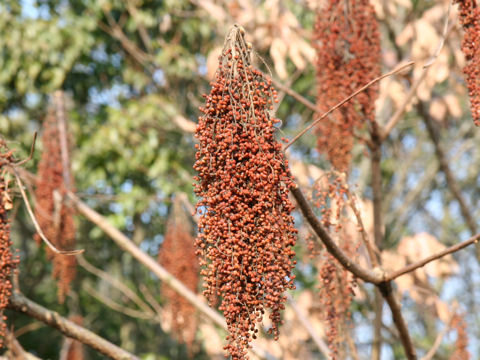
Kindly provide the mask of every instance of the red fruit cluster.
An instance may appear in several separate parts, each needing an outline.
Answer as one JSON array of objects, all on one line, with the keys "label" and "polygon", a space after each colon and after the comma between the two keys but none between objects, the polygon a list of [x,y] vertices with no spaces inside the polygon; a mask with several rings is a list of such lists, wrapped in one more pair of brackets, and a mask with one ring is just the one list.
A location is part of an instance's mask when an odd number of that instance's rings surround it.
[{"label": "red fruit cluster", "polygon": [[466,80],[469,92],[471,112],[475,125],[480,126],[480,45],[480,7],[477,5],[476,0],[454,0],[454,3],[459,3],[460,18],[464,31],[464,37],[462,45],[462,50],[465,55],[467,63],[463,71],[466,76]]},{"label": "red fruit cluster", "polygon": [[468,338],[467,325],[465,321],[464,317],[458,314],[455,314],[452,320],[452,324],[451,325],[452,329],[456,330],[457,334],[457,338],[455,344],[455,348],[454,352],[450,355],[450,360],[470,360],[471,356],[467,348],[469,340]]},{"label": "red fruit cluster", "polygon": [[19,263],[18,258],[14,257],[11,250],[10,229],[7,213],[12,207],[11,197],[8,192],[8,185],[3,175],[5,170],[5,165],[13,162],[13,156],[11,151],[8,151],[4,142],[0,139],[0,347],[3,346],[3,338],[5,334],[6,326],[6,318],[4,315],[4,310],[8,304],[12,289],[12,284],[10,280],[10,276]]},{"label": "red fruit cluster", "polygon": [[[377,22],[374,11],[368,0],[329,0],[326,5],[318,10],[314,31],[314,46],[317,52],[317,59],[316,63],[318,91],[317,104],[321,114],[325,112],[359,88],[380,75],[380,39]],[[374,119],[374,103],[378,95],[378,87],[373,85],[348,102],[319,123],[317,130],[319,151],[325,154],[336,170],[347,171],[351,161],[351,152],[354,142],[354,131],[362,127],[365,123]]]},{"label": "red fruit cluster", "polygon": [[[327,250],[323,249],[320,253],[318,268],[320,285],[319,290],[319,305],[321,317],[326,325],[326,334],[332,359],[345,358],[341,344],[345,343],[343,335],[349,331],[348,324],[351,317],[349,308],[353,297],[353,289],[356,284],[352,276]],[[340,174],[328,173],[315,185],[315,205],[321,212],[321,220],[324,227],[330,230],[338,245],[346,255],[353,259],[355,258],[357,249],[354,238],[348,232],[348,225],[345,215],[349,192],[348,188]]]},{"label": "red fruit cluster", "polygon": [[[196,293],[199,281],[199,266],[195,251],[195,240],[191,233],[191,228],[187,217],[178,198],[176,198],[173,204],[172,211],[167,222],[164,240],[158,256],[159,263],[163,265],[169,272],[183,283],[187,288]],[[162,294],[166,301],[166,311],[172,324],[172,329],[177,341],[185,343],[191,351],[194,341],[197,328],[196,310],[186,299],[168,286],[162,287]]]},{"label": "red fruit cluster", "polygon": [[[50,109],[44,122],[42,139],[44,148],[38,167],[38,177],[35,194],[36,200],[35,215],[42,230],[47,238],[59,250],[72,250],[75,245],[75,229],[73,215],[74,209],[62,200],[68,189],[65,184],[64,173],[62,164],[60,138],[58,123],[54,111]],[[53,262],[53,277],[58,280],[58,300],[62,304],[70,289],[70,284],[76,276],[76,257],[53,253],[48,247],[46,252]],[[60,195],[60,200],[55,200],[54,191]],[[37,233],[36,240],[40,245],[41,240]],[[70,184],[73,184],[73,179],[70,179]]]},{"label": "red fruit cluster", "polygon": [[222,297],[220,309],[224,312],[229,332],[227,350],[233,359],[244,359],[251,340],[256,338],[256,323],[261,322],[263,314],[268,310],[273,324],[271,330],[277,339],[281,321],[280,314],[286,300],[285,290],[294,288],[292,270],[295,264],[293,247],[296,240],[296,232],[291,214],[293,207],[288,197],[290,187],[294,186],[281,145],[275,138],[275,125],[280,121],[272,116],[276,93],[268,79],[251,65],[251,45],[245,42],[243,29],[234,27],[227,38],[225,46],[219,60],[219,67],[210,93],[206,98],[206,105],[200,109],[204,115],[200,117],[196,133],[198,140],[195,168],[197,172],[195,191],[200,198],[196,208],[201,214],[196,242],[206,284],[205,296],[210,299],[216,294]]}]

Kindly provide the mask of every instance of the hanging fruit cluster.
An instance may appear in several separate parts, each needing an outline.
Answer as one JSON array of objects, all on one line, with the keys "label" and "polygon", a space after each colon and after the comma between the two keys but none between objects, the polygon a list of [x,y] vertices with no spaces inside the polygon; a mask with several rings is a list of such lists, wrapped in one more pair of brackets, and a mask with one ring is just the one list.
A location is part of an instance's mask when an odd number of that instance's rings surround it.
[{"label": "hanging fruit cluster", "polygon": [[[325,331],[332,360],[340,358],[346,358],[345,334],[349,331],[348,327],[351,319],[350,307],[353,297],[353,290],[356,285],[355,278],[324,248],[313,255],[318,255],[319,294],[318,299],[319,314],[326,327]],[[356,234],[350,234],[351,224],[347,216],[348,197],[350,196],[348,187],[345,182],[344,173],[333,172],[325,173],[315,185],[314,206],[320,210],[322,224],[330,233],[344,253],[352,259],[356,258],[357,251]]]},{"label": "hanging fruit cluster", "polygon": [[[317,52],[316,73],[318,92],[317,103],[320,113],[325,112],[359,88],[380,75],[380,37],[374,11],[368,0],[328,0],[324,6],[318,9],[314,32],[314,46]],[[374,85],[370,87],[345,104],[320,123],[317,128],[319,151],[325,154],[335,169],[339,171],[348,171],[351,160],[351,152],[354,142],[354,131],[359,129],[366,123],[373,120],[375,115],[374,103],[378,95],[378,86]]]},{"label": "hanging fruit cluster", "polygon": [[196,207],[200,213],[199,230],[196,242],[201,260],[206,287],[205,294],[208,300],[219,294],[222,298],[220,309],[224,312],[229,332],[226,349],[233,359],[243,359],[252,340],[257,332],[256,323],[261,321],[264,313],[268,311],[273,324],[270,330],[277,339],[281,321],[280,314],[286,300],[285,290],[294,288],[292,270],[295,264],[293,246],[296,240],[296,232],[291,214],[293,207],[288,197],[290,187],[294,186],[281,145],[275,138],[275,125],[280,122],[272,116],[276,93],[268,79],[251,65],[251,45],[244,40],[244,30],[236,25],[228,35],[223,51],[219,59],[219,67],[202,111],[196,131],[198,141],[195,168],[197,172],[195,191],[200,199]]},{"label": "hanging fruit cluster", "polygon": [[0,348],[3,344],[3,339],[7,325],[5,321],[4,310],[8,304],[12,291],[12,285],[10,277],[17,266],[19,261],[12,253],[11,248],[12,243],[10,239],[10,225],[8,220],[7,213],[12,207],[12,203],[11,198],[8,192],[8,185],[4,177],[5,167],[8,164],[13,163],[13,157],[12,152],[8,150],[3,140],[0,140]]},{"label": "hanging fruit cluster", "polygon": [[[195,240],[191,233],[191,227],[179,199],[178,195],[173,202],[172,210],[167,222],[164,240],[158,256],[159,263],[165,267],[169,273],[179,280],[188,288],[193,292],[197,292],[199,277],[199,267],[198,260],[195,253]],[[166,309],[175,337],[178,341],[186,344],[191,354],[197,328],[196,309],[185,299],[167,285],[162,288],[162,294],[166,301]]]},{"label": "hanging fruit cluster", "polygon": [[462,46],[462,50],[465,55],[467,62],[464,71],[469,92],[470,100],[470,105],[472,116],[476,126],[480,126],[480,45],[480,7],[477,5],[476,0],[454,0],[454,3],[459,3],[460,20],[465,32]]},{"label": "hanging fruit cluster", "polygon": [[[65,174],[70,172],[65,172],[62,163],[62,151],[68,151],[68,149],[62,149],[57,114],[51,106],[44,123],[42,139],[44,149],[38,167],[38,177],[35,194],[36,200],[35,215],[41,228],[46,236],[58,250],[72,250],[75,245],[75,230],[72,207],[62,200],[68,190],[71,190],[71,185],[66,187]],[[55,253],[47,247],[47,253],[53,264],[53,277],[58,280],[58,299],[61,304],[69,292],[71,283],[76,276],[76,261],[75,257]],[[40,237],[36,235],[36,243],[41,243]],[[73,178],[68,178],[69,185],[73,183]]]}]

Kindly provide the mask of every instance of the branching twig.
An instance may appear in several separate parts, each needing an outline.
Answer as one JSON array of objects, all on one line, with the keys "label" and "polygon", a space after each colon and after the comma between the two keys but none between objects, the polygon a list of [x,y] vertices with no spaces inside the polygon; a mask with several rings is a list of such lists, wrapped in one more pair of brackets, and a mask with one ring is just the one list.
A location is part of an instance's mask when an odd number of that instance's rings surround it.
[{"label": "branching twig", "polygon": [[456,312],[457,306],[455,302],[450,310],[450,314],[448,319],[444,327],[440,333],[439,333],[434,342],[434,343],[430,349],[425,356],[420,359],[423,360],[431,360],[435,355],[435,354],[440,346],[444,337],[450,329]]},{"label": "branching twig", "polygon": [[128,298],[136,304],[141,309],[146,313],[149,313],[153,315],[153,311],[138,295],[122,282],[102,270],[97,268],[88,262],[82,255],[77,255],[77,263],[87,271],[96,276],[102,279],[114,287],[122,293]]},{"label": "branching twig", "polygon": [[292,308],[300,322],[307,331],[321,353],[328,359],[330,356],[330,351],[327,345],[318,335],[314,330],[312,325],[306,316],[304,315],[294,299],[288,294],[287,297],[288,302]]},{"label": "branching twig", "polygon": [[429,263],[445,256],[456,252],[472,244],[480,242],[480,234],[476,234],[476,235],[462,242],[452,246],[446,249],[407,266],[401,269],[392,272],[385,275],[385,281],[390,281],[396,278],[411,272],[419,268],[424,266]]},{"label": "branching twig", "polygon": [[104,339],[87,329],[63,317],[56,312],[47,309],[18,293],[14,292],[10,298],[7,308],[22,313],[39,320],[52,327],[57,329],[65,335],[71,338],[75,339],[109,357],[116,360],[139,360],[139,358]]},{"label": "branching twig", "polygon": [[86,282],[83,287],[87,293],[115,311],[136,319],[148,320],[155,320],[154,316],[150,313],[136,310],[117,303],[110,298],[102,295]]}]

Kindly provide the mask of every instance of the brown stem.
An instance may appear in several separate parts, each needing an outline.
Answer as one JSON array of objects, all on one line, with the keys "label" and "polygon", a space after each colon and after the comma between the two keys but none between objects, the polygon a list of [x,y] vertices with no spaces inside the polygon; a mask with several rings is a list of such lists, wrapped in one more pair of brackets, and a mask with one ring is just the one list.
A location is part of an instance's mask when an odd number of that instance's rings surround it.
[{"label": "brown stem", "polygon": [[379,284],[383,280],[380,274],[373,273],[372,271],[365,269],[361,267],[350,259],[337,245],[320,223],[311,208],[299,187],[295,187],[291,188],[291,192],[295,199],[303,215],[318,237],[326,247],[330,254],[332,254],[342,265],[344,267],[358,278],[374,284]]},{"label": "brown stem", "polygon": [[390,281],[396,278],[411,272],[419,268],[424,266],[429,263],[445,256],[456,252],[472,244],[477,244],[480,240],[480,234],[476,234],[476,235],[462,242],[452,246],[444,250],[404,267],[404,268],[388,273],[385,277],[385,281]]},{"label": "brown stem", "polygon": [[393,321],[399,333],[400,338],[408,360],[416,360],[417,358],[415,349],[411,341],[408,330],[402,315],[400,306],[393,294],[391,282],[383,282],[378,287],[383,296],[388,304],[392,314]]},{"label": "brown stem", "polygon": [[419,112],[422,117],[427,129],[430,138],[435,148],[435,153],[439,162],[441,171],[444,173],[448,188],[458,203],[459,204],[461,213],[472,235],[477,233],[477,225],[461,192],[457,182],[450,167],[443,147],[440,143],[439,136],[435,128],[433,120],[426,110],[423,102],[419,102],[417,106]]},{"label": "brown stem", "polygon": [[64,318],[56,312],[47,309],[18,293],[14,292],[11,297],[7,307],[12,310],[22,313],[39,320],[52,327],[57,329],[65,335],[93,348],[108,357],[118,360],[125,360],[130,359],[135,360],[139,360],[139,358],[104,339],[89,330],[74,323]]},{"label": "brown stem", "polygon": [[384,282],[384,274],[364,269],[352,261],[336,244],[317,219],[310,206],[298,186],[290,189],[303,215],[314,231],[330,253],[340,262],[342,266],[358,278],[376,285],[379,289],[382,295],[386,300],[392,312],[394,323],[398,329],[407,358],[412,360],[416,359],[415,350],[411,341],[409,333],[404,321],[398,304],[393,296],[391,282]]},{"label": "brown stem", "polygon": [[[371,164],[372,180],[371,185],[373,197],[373,215],[374,237],[374,241],[377,249],[381,252],[383,247],[383,229],[382,206],[382,199],[383,195],[382,186],[381,161],[381,141],[380,131],[376,124],[372,124],[371,133],[370,152],[371,150]],[[375,315],[373,334],[372,360],[381,360],[382,340],[381,331],[382,327],[383,309],[383,299],[378,288],[375,294],[375,301],[374,305]],[[381,259],[379,255],[378,261],[381,265]]]},{"label": "brown stem", "polygon": [[381,353],[382,337],[381,333],[383,322],[382,323],[383,311],[383,298],[381,293],[378,288],[375,288],[374,310],[375,316],[373,324],[373,334],[372,349],[372,353],[371,360],[379,360],[381,357]]}]

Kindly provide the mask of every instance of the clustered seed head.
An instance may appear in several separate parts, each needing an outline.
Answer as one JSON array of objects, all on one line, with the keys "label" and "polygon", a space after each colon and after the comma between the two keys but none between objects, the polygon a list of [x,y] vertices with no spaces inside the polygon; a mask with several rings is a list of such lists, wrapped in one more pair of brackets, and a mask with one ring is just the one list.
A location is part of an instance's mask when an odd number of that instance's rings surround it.
[{"label": "clustered seed head", "polygon": [[480,126],[480,45],[480,8],[477,4],[476,0],[454,0],[454,3],[459,3],[460,20],[464,29],[464,37],[462,45],[462,50],[465,55],[467,63],[463,70],[465,75],[470,97],[470,106],[473,120],[476,126]]},{"label": "clustered seed head", "polygon": [[201,260],[206,289],[204,293],[209,300],[216,294],[223,298],[219,309],[224,312],[229,332],[227,339],[229,343],[225,348],[233,359],[244,359],[250,342],[257,337],[256,323],[262,321],[262,315],[269,310],[273,326],[270,330],[277,340],[281,321],[280,313],[286,300],[285,290],[294,288],[294,277],[291,273],[295,263],[293,248],[297,232],[293,225],[293,218],[290,214],[293,208],[288,196],[289,188],[294,186],[281,145],[275,138],[275,125],[280,121],[272,116],[273,104],[276,100],[276,92],[268,79],[251,65],[251,45],[245,42],[243,29],[235,26],[228,36],[222,53],[219,59],[219,66],[210,93],[206,98],[206,105],[200,109],[204,115],[200,117],[195,135],[198,139],[195,168],[197,172],[195,191],[200,198],[196,208],[201,214],[198,226],[199,230],[196,242]]},{"label": "clustered seed head", "polygon": [[[164,240],[158,256],[159,263],[163,265],[171,274],[182,282],[187,288],[196,293],[199,281],[199,266],[195,251],[195,240],[191,232],[191,225],[177,197],[174,201],[172,211],[167,222]],[[162,287],[162,293],[166,301],[166,309],[172,323],[172,329],[176,339],[180,342],[185,343],[191,351],[195,338],[197,328],[196,309],[186,299],[168,286]]]},{"label": "clustered seed head", "polygon": [[465,321],[464,317],[458,314],[455,314],[452,320],[452,326],[451,324],[452,329],[456,330],[457,334],[457,338],[455,344],[455,348],[454,352],[450,355],[450,360],[470,360],[471,356],[467,348],[469,340],[468,339],[467,325]]},{"label": "clustered seed head", "polygon": [[12,290],[12,284],[10,280],[10,276],[17,266],[19,262],[18,257],[13,256],[11,249],[12,243],[10,239],[10,225],[8,220],[7,213],[12,207],[11,197],[8,192],[8,186],[4,177],[5,165],[13,162],[13,157],[12,152],[8,150],[3,140],[0,140],[0,347],[2,347],[6,328],[6,316],[4,316],[4,309],[8,305]]},{"label": "clustered seed head", "polygon": [[[314,46],[317,52],[316,73],[318,90],[317,105],[321,113],[325,112],[359,88],[380,75],[380,37],[374,10],[368,0],[329,0],[325,6],[318,9],[314,31]],[[354,142],[354,131],[362,127],[365,123],[374,119],[375,113],[374,103],[378,95],[378,86],[373,85],[345,104],[319,123],[317,130],[319,151],[325,154],[335,169],[339,171],[347,171],[351,161],[351,152]]]},{"label": "clustered seed head", "polygon": [[[47,238],[57,249],[66,250],[72,250],[75,245],[75,229],[73,215],[73,208],[62,200],[68,190],[73,190],[71,187],[67,189],[65,182],[61,156],[60,136],[56,117],[53,109],[50,108],[43,126],[43,133],[42,138],[44,149],[38,167],[38,177],[35,194],[36,200],[35,215],[42,230]],[[76,257],[53,253],[48,247],[46,252],[53,263],[53,278],[58,279],[58,299],[61,304],[69,292],[71,283],[76,276]],[[35,238],[38,244],[42,243],[40,237],[36,233]],[[60,200],[55,200],[54,194],[56,190],[60,196]],[[69,184],[74,184],[72,177]]]},{"label": "clustered seed head", "polygon": [[[322,249],[319,254],[318,272],[319,276],[319,307],[321,318],[326,324],[326,335],[332,359],[345,358],[341,344],[345,342],[343,335],[349,331],[348,327],[351,319],[350,306],[354,294],[353,290],[356,285],[356,280],[326,249]],[[314,205],[321,211],[321,221],[324,227],[330,230],[338,245],[349,258],[355,259],[358,245],[348,232],[345,216],[349,191],[341,174],[331,172],[325,174],[316,184]]]}]

